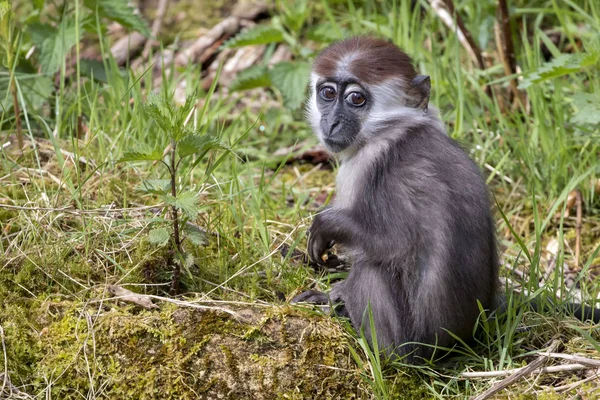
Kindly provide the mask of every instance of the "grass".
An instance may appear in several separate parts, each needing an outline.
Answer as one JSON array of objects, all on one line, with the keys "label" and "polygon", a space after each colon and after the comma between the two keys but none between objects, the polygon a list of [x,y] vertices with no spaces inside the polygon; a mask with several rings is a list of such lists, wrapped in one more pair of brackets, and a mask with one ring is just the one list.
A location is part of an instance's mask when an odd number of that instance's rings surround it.
[{"label": "grass", "polygon": [[[14,116],[8,109],[1,118],[3,148],[0,157],[0,300],[0,317],[6,363],[1,356],[0,367],[8,372],[13,385],[34,396],[103,398],[113,383],[115,371],[104,361],[106,340],[92,336],[106,333],[110,308],[122,308],[113,301],[99,307],[93,302],[106,298],[104,284],[119,284],[140,293],[167,296],[173,265],[173,253],[148,241],[148,232],[166,213],[158,196],[138,190],[144,179],[168,179],[167,172],[147,162],[116,163],[125,153],[141,147],[166,149],[169,139],[143,111],[152,91],[175,95],[175,103],[201,84],[198,65],[179,69],[177,76],[164,73],[161,86],[155,88],[151,71],[141,74],[118,68],[108,53],[110,42],[101,23],[85,39],[98,43],[104,57],[105,81],[67,73],[68,59],[63,60],[57,76],[57,95],[32,109],[19,93],[26,146],[22,153],[15,149]],[[411,9],[410,1],[349,3],[311,0],[306,29],[327,23],[338,36],[372,32],[391,38],[412,55],[419,70],[432,77],[432,99],[453,137],[464,144],[483,171],[497,202],[498,235],[503,252],[502,276],[531,295],[559,299],[557,305],[578,294],[590,302],[599,297],[600,207],[597,188],[600,177],[600,141],[598,125],[572,122],[582,113],[576,102],[582,94],[597,95],[600,81],[597,65],[536,83],[523,90],[529,102],[507,109],[484,93],[481,84],[490,83],[504,97],[508,83],[495,50],[493,28],[495,1],[461,1],[458,10],[490,60],[489,69],[477,71],[456,38],[422,0],[422,9]],[[334,191],[334,172],[307,164],[285,162],[292,154],[274,157],[273,152],[296,143],[316,144],[300,110],[283,109],[279,90],[201,93],[189,125],[220,136],[236,152],[211,171],[219,152],[194,166],[192,160],[182,162],[176,188],[197,193],[201,210],[193,222],[207,231],[208,243],[205,247],[183,243],[187,257],[182,263],[180,299],[283,306],[286,300],[312,284],[327,290],[330,279],[315,274],[293,256],[293,250],[305,251],[305,232],[320,205],[314,199]],[[599,357],[600,337],[597,330],[556,311],[556,306],[541,314],[516,307],[520,297],[511,295],[506,319],[482,319],[476,341],[460,347],[452,359],[418,367],[380,359],[346,325],[330,324],[319,337],[336,337],[333,349],[352,349],[352,365],[344,364],[350,375],[363,378],[360,384],[350,378],[347,382],[358,397],[397,398],[464,398],[484,392],[495,380],[462,377],[463,372],[519,368],[536,352],[558,337],[561,351]],[[542,43],[554,57],[569,50],[590,54],[600,49],[600,10],[593,0],[575,2],[534,0],[511,2],[521,83],[546,63]],[[503,393],[513,398],[564,398],[552,388],[584,378],[580,373],[542,375],[535,383],[522,380]],[[173,326],[161,320],[155,325],[152,312],[125,308],[141,325],[127,325],[135,338],[171,343]],[[575,265],[576,220],[573,212],[565,218],[567,198],[576,188],[582,192],[583,216],[579,265]],[[231,335],[269,336],[260,323],[231,329]],[[310,316],[305,326],[296,321],[301,332],[316,324],[329,324],[328,317]],[[549,39],[550,29],[563,34],[557,44]],[[578,387],[584,396],[595,389],[590,383]],[[23,24],[30,9],[15,15]],[[178,367],[162,373],[183,376]],[[328,360],[325,350],[314,359]],[[301,37],[303,45],[318,47]],[[101,349],[95,356],[91,342]],[[542,283],[534,278],[548,275]]]}]

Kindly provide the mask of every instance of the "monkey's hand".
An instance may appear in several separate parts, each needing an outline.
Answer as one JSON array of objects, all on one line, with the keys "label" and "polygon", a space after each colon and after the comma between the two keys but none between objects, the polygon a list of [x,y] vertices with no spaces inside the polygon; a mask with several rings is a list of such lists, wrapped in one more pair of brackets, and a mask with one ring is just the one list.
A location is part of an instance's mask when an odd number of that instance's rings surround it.
[{"label": "monkey's hand", "polygon": [[308,253],[311,260],[316,263],[322,265],[326,264],[326,251],[334,245],[335,241],[328,233],[325,227],[326,225],[324,219],[323,214],[319,214],[315,218],[308,232]]}]

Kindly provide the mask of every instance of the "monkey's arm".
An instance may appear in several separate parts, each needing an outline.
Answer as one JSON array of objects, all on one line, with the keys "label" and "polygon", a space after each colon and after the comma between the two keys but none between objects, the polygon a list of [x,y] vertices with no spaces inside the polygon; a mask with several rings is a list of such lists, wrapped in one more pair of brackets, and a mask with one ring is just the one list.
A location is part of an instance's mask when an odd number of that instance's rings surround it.
[{"label": "monkey's arm", "polygon": [[401,250],[405,246],[397,246],[398,243],[410,243],[408,236],[409,232],[402,229],[394,229],[394,236],[386,234],[385,223],[379,224],[379,230],[368,229],[365,222],[361,222],[359,218],[354,217],[350,211],[344,209],[328,208],[315,217],[309,230],[308,247],[308,254],[312,261],[322,265],[324,262],[321,257],[331,245],[331,241],[350,247],[355,247],[359,246],[373,258],[390,256],[390,249]]}]

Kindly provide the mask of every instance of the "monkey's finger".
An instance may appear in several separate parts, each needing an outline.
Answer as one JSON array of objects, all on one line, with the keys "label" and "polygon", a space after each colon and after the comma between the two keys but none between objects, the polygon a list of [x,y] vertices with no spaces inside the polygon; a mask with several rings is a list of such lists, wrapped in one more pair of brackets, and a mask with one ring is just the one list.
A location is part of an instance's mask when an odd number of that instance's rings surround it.
[{"label": "monkey's finger", "polygon": [[308,249],[309,255],[312,261],[318,264],[323,265],[325,261],[320,257],[326,250],[322,244],[322,240],[317,237],[313,237],[311,241],[309,238],[309,244]]}]

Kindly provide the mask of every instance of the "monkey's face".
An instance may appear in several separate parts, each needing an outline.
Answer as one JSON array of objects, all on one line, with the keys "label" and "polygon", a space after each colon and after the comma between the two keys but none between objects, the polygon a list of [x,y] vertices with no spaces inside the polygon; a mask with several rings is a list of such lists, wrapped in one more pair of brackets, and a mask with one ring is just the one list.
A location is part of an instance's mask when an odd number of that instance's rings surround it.
[{"label": "monkey's face", "polygon": [[320,132],[320,138],[324,144],[331,152],[338,153],[343,151],[352,145],[358,138],[364,121],[368,115],[371,97],[369,91],[352,78],[319,78],[316,82],[313,93],[320,118],[318,125]]},{"label": "monkey's face", "polygon": [[365,37],[358,37],[341,41],[333,44],[321,52],[315,59],[311,76],[311,96],[307,109],[307,115],[315,133],[328,150],[337,154],[342,160],[352,154],[386,129],[381,129],[382,124],[422,115],[427,106],[429,95],[429,79],[425,77],[418,77],[409,57],[392,43],[380,39]]}]

